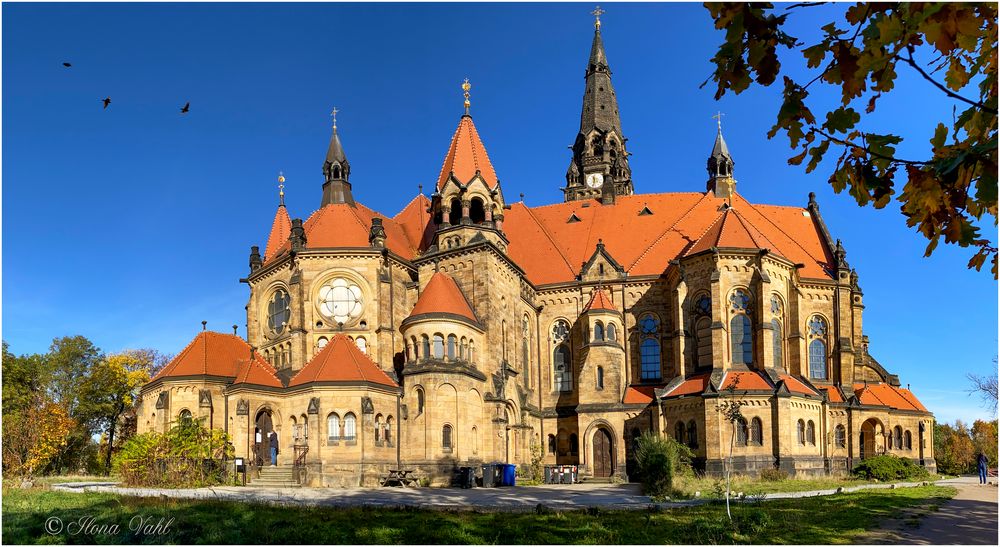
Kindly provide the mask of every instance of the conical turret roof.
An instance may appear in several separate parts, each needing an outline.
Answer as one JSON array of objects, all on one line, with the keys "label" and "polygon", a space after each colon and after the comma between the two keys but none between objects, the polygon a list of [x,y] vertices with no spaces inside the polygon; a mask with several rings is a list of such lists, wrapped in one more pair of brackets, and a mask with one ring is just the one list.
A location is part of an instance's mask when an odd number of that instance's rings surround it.
[{"label": "conical turret roof", "polygon": [[478,173],[485,182],[488,188],[493,189],[498,185],[498,179],[483,143],[479,136],[471,116],[466,114],[461,117],[460,122],[453,136],[441,170],[437,184],[437,190],[442,189],[452,174],[464,184],[469,182]]}]

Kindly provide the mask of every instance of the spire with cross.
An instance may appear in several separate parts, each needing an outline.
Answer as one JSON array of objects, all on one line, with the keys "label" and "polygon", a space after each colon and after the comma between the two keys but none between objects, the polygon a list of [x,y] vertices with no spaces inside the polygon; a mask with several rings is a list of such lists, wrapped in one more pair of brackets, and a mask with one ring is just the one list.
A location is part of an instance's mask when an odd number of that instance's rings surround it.
[{"label": "spire with cross", "polygon": [[465,78],[463,83],[461,87],[463,91],[464,101],[465,115],[470,115],[470,90],[472,86],[468,78]]},{"label": "spire with cross", "polygon": [[337,123],[336,116],[339,111],[336,107],[334,107],[331,112],[332,122],[332,127],[335,131],[337,127]]},{"label": "spire with cross", "polygon": [[591,14],[595,16],[595,29],[600,30],[601,24],[600,16],[606,12],[598,4],[593,12],[592,10]]},{"label": "spire with cross", "polygon": [[285,179],[282,171],[279,171],[278,181],[279,195],[279,206],[285,206],[284,199],[284,185]]},{"label": "spire with cross", "polygon": [[717,114],[712,116],[712,118],[717,120],[718,130],[721,135],[721,120],[722,118],[725,114],[718,110]]}]

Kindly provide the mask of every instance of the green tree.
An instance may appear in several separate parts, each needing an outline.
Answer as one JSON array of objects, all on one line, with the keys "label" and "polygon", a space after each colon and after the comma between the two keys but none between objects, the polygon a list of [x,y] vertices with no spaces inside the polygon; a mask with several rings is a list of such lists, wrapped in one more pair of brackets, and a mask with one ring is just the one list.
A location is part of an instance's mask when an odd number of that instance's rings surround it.
[{"label": "green tree", "polygon": [[149,372],[154,365],[153,357],[149,351],[127,351],[106,356],[93,365],[80,387],[81,398],[79,409],[81,415],[94,430],[103,432],[107,437],[107,447],[105,459],[105,468],[108,473],[111,469],[111,458],[115,445],[115,436],[120,424],[120,419],[134,405],[139,390],[150,378]]},{"label": "green tree", "polygon": [[938,468],[941,472],[949,474],[962,474],[970,472],[974,463],[975,449],[968,427],[961,420],[957,420],[953,425],[945,424],[936,424],[934,441],[935,449],[935,457]]},{"label": "green tree", "polygon": [[46,394],[46,387],[48,383],[48,365],[46,356],[37,354],[17,356],[10,352],[8,344],[5,340],[2,344],[2,402],[4,415],[17,412],[22,412],[40,405]]},{"label": "green tree", "polygon": [[[717,29],[725,30],[725,39],[713,58],[717,100],[729,91],[739,94],[755,83],[770,87],[782,76],[783,100],[768,138],[783,131],[796,154],[787,161],[796,166],[807,160],[806,173],[815,170],[831,148],[840,154],[828,181],[837,193],[847,189],[860,206],[886,207],[895,197],[908,224],[929,240],[924,256],[929,256],[941,240],[975,250],[967,265],[978,270],[990,258],[995,279],[998,272],[996,243],[982,232],[983,216],[992,217],[992,226],[997,226],[997,3],[863,3],[835,5],[833,20],[822,27],[822,39],[808,46],[786,31],[788,17],[800,9],[816,10],[821,2],[786,6],[779,12],[771,3],[705,3]],[[952,119],[926,130],[932,148],[930,157],[902,158],[895,151],[904,138],[887,131],[864,130],[859,127],[863,114],[871,114],[885,94],[905,95],[905,91],[894,89],[898,70],[912,70],[954,103]],[[803,56],[812,77],[807,83],[783,73],[779,54],[794,50]],[[815,84],[839,87],[840,104],[828,111],[814,110],[817,101],[810,101],[810,89]]]},{"label": "green tree", "polygon": [[76,426],[63,405],[48,401],[38,405],[4,415],[3,426],[3,473],[18,476],[32,476],[45,469],[50,462],[67,442],[68,433]]},{"label": "green tree", "polygon": [[75,417],[77,413],[77,407],[81,399],[78,392],[92,367],[102,359],[102,353],[90,340],[82,336],[63,337],[54,339],[48,355],[48,362],[51,378],[49,386],[50,395],[53,400],[66,406],[70,415]]},{"label": "green tree", "polygon": [[986,455],[989,461],[989,467],[996,467],[998,460],[998,424],[997,420],[988,421],[978,420],[973,423],[971,430],[972,442],[976,453],[982,453]]}]

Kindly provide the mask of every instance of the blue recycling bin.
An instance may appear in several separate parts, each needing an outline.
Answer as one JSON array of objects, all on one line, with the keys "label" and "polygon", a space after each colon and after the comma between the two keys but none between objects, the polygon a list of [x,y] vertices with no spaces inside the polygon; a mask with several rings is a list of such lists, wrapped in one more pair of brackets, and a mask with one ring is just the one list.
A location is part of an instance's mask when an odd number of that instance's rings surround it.
[{"label": "blue recycling bin", "polygon": [[513,464],[502,464],[503,471],[502,472],[501,486],[515,486],[516,476],[516,466]]}]

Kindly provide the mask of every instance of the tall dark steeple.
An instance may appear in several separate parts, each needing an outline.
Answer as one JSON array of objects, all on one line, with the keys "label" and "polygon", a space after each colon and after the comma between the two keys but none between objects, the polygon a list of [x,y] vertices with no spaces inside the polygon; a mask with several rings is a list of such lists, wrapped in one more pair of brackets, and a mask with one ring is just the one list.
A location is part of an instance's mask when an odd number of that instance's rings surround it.
[{"label": "tall dark steeple", "polygon": [[338,135],[336,121],[336,115],[338,111],[335,107],[331,114],[333,118],[332,134],[323,168],[323,173],[325,177],[321,207],[330,204],[343,203],[353,207],[355,203],[352,194],[349,180],[350,166]]},{"label": "tall dark steeple", "polygon": [[718,122],[718,133],[710,156],[707,163],[709,178],[707,184],[707,191],[713,192],[716,197],[729,198],[735,191],[736,181],[734,177],[734,163],[722,134],[721,125],[721,118],[723,114],[721,112],[714,116]]},{"label": "tall dark steeple", "polygon": [[585,199],[607,196],[629,195],[634,193],[624,136],[622,132],[617,100],[611,80],[611,74],[602,39],[600,15],[605,12],[598,7],[593,13],[596,17],[594,37],[585,75],[585,91],[580,121],[580,129],[573,147],[573,157],[567,172],[567,184],[564,189],[565,201]]}]

